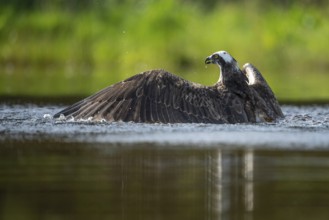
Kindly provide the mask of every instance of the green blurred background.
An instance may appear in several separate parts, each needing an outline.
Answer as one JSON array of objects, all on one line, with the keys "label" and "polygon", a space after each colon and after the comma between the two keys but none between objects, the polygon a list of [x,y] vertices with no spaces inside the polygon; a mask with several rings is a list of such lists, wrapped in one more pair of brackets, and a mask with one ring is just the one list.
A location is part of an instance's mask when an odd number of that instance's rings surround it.
[{"label": "green blurred background", "polygon": [[325,0],[273,0],[269,1],[253,0],[216,1],[212,0],[89,0],[0,0],[0,96],[84,96],[96,92],[102,88],[145,70],[161,68],[193,81],[208,85],[214,84],[218,79],[218,69],[214,66],[205,67],[204,62],[205,57],[218,50],[227,50],[236,58],[241,66],[249,61],[259,68],[280,100],[291,101],[329,101],[329,3]]}]

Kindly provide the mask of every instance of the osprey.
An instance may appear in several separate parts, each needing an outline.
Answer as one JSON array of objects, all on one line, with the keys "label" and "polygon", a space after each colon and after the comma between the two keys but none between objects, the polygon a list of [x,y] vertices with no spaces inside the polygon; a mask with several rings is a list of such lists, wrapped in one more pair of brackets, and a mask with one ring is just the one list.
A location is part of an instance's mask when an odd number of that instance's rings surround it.
[{"label": "osprey", "polygon": [[133,76],[123,81],[110,86],[74,104],[55,114],[53,118],[65,117],[72,117],[76,120],[83,119],[90,119],[96,121],[105,120],[110,122],[114,121],[154,123],[242,123],[269,122],[284,116],[280,107],[271,89],[259,71],[252,64],[245,64],[241,71],[236,61],[227,51],[218,51],[206,58],[205,63],[218,65],[220,70],[220,78],[216,84],[212,86],[204,86],[196,83],[190,82],[180,77],[163,70],[150,70]]}]

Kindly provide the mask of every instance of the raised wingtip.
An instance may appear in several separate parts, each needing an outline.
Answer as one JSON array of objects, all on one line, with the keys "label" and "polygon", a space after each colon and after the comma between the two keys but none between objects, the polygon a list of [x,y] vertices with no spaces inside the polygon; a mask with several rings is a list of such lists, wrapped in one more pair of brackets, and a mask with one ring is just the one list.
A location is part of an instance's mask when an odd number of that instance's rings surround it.
[{"label": "raised wingtip", "polygon": [[251,63],[247,63],[243,65],[243,69],[251,68],[255,68],[254,67]]},{"label": "raised wingtip", "polygon": [[254,65],[250,63],[247,63],[243,65],[243,72],[245,73],[249,80],[249,85],[252,85],[257,83],[264,84],[267,86],[268,86],[264,78],[260,72]]},{"label": "raised wingtip", "polygon": [[255,67],[250,63],[247,63],[243,65],[243,71],[246,76],[247,76],[249,83],[249,85],[252,85],[256,83],[257,81],[257,72]]}]

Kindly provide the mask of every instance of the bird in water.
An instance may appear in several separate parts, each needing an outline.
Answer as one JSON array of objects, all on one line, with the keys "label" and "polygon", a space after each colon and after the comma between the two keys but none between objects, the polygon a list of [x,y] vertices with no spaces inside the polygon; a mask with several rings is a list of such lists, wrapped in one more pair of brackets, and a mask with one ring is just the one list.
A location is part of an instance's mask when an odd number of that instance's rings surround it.
[{"label": "bird in water", "polygon": [[55,114],[53,118],[68,118],[72,117],[76,120],[83,119],[87,119],[97,121],[105,120],[111,122],[116,121],[148,123],[214,123],[218,124],[227,123],[242,123],[271,122],[283,116],[280,106],[271,89],[259,71],[251,64],[245,64],[241,70],[238,65],[237,61],[226,51],[218,51],[206,58],[205,64],[216,64],[220,70],[220,77],[217,83],[212,86],[206,86],[188,81],[180,77],[163,70],[150,70],[133,76],[121,82],[112,85],[74,104]]}]

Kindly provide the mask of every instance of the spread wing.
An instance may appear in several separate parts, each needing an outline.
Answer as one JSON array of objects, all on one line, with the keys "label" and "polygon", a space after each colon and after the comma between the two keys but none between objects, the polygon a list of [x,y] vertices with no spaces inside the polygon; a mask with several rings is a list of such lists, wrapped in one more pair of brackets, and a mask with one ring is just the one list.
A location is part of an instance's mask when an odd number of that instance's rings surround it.
[{"label": "spread wing", "polygon": [[[95,94],[80,101],[54,115],[55,119],[61,115],[68,116],[72,116],[76,119],[87,119],[91,117],[93,120],[122,121],[132,121],[136,122],[161,123],[227,123],[246,122],[245,114],[241,108],[241,102],[237,101],[238,108],[232,107],[227,107],[228,101],[233,103],[235,99],[230,99],[225,92],[221,93],[214,87],[208,87],[190,82],[163,70],[152,70],[134,76],[104,89]],[[230,118],[233,114],[234,118]]]},{"label": "spread wing", "polygon": [[279,104],[273,92],[261,74],[258,69],[251,64],[248,63],[243,66],[243,70],[244,74],[248,77],[249,82],[249,86],[252,90],[253,95],[255,100],[255,110],[257,115],[263,120],[268,121],[272,121],[276,119],[284,116],[281,109]]}]

